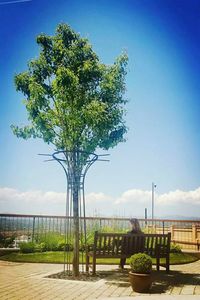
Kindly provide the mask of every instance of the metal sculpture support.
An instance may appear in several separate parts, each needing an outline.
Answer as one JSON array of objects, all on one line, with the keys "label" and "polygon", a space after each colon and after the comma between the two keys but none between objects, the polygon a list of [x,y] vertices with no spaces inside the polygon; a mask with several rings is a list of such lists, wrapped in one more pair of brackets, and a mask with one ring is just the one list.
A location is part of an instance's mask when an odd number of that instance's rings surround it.
[{"label": "metal sculpture support", "polygon": [[[79,252],[83,253],[82,254],[82,272],[84,272],[83,257],[85,247],[87,243],[85,199],[85,194],[84,190],[85,178],[88,171],[92,164],[97,161],[107,161],[109,160],[99,158],[109,154],[102,155],[98,155],[93,153],[89,153],[82,151],[55,151],[52,155],[48,154],[39,154],[46,156],[51,156],[52,158],[45,161],[57,161],[62,167],[66,176],[67,183],[66,202],[66,210],[65,215],[66,215],[64,227],[65,237],[64,262],[64,271],[69,275],[73,274],[76,278],[79,274]],[[70,255],[71,245],[73,245],[73,267],[71,271]]]}]

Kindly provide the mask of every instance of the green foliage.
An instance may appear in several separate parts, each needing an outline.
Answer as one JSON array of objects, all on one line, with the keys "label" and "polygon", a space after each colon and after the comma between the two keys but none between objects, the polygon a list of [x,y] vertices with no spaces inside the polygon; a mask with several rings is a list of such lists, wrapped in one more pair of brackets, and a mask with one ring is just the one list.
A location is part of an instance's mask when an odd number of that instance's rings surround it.
[{"label": "green foliage", "polygon": [[20,252],[23,253],[31,253],[35,252],[36,248],[36,243],[32,242],[23,242],[19,244]]},{"label": "green foliage", "polygon": [[152,261],[151,257],[144,253],[139,253],[132,255],[130,259],[130,265],[132,272],[137,273],[147,274],[151,273],[152,269]]},{"label": "green foliage", "polygon": [[43,242],[39,244],[35,244],[35,247],[34,252],[43,252],[47,251],[46,246],[47,245]]},{"label": "green foliage", "polygon": [[65,244],[65,240],[64,236],[59,234],[60,233],[53,232],[49,232],[47,233],[38,235],[37,240],[37,242],[20,243],[20,251],[23,253],[43,252],[50,251],[64,251],[62,250],[66,249],[66,251],[70,251],[73,249],[72,245],[73,241],[71,240],[69,244]]},{"label": "green foliage", "polygon": [[182,253],[182,250],[180,245],[174,244],[171,243],[170,248],[170,252],[173,253]]},{"label": "green foliage", "polygon": [[59,242],[57,246],[57,250],[60,251],[72,251],[73,250],[73,246],[72,243],[66,243],[65,245],[65,242]]},{"label": "green foliage", "polygon": [[109,233],[127,233],[127,229],[123,229],[118,227],[117,224],[113,224],[112,228],[111,226],[106,226],[102,227],[100,231],[102,232]]},{"label": "green foliage", "polygon": [[15,237],[14,235],[10,237],[7,237],[2,234],[0,234],[0,248],[14,247],[13,246],[13,244]]},{"label": "green foliage", "polygon": [[60,233],[52,232],[48,232],[39,235],[37,240],[39,244],[43,244],[43,247],[44,251],[55,251],[62,250],[60,245],[63,244],[64,244],[64,236],[59,234]]},{"label": "green foliage", "polygon": [[[68,240],[66,245],[65,242],[65,237],[59,233],[55,232],[45,232],[47,233],[42,233],[37,236],[36,243],[36,247],[35,251],[41,252],[46,251],[61,251],[65,249],[66,247],[66,251],[70,251],[73,250],[74,239],[73,235],[69,236],[68,235]],[[108,232],[126,232],[126,230],[118,229],[120,228],[107,226],[100,227],[98,223],[96,223],[93,227],[89,228],[88,228],[86,237],[87,243],[88,244],[93,244],[94,240],[94,235],[95,231]],[[80,248],[84,250],[83,244],[84,246],[84,239],[80,241]]]},{"label": "green foliage", "polygon": [[38,58],[30,61],[28,65],[28,70],[15,76],[15,83],[17,91],[22,92],[25,97],[24,103],[28,113],[29,125],[23,127],[11,126],[14,134],[18,137],[26,139],[31,137],[36,138],[42,138],[45,142],[54,144],[57,149],[72,151],[77,150],[92,152],[98,147],[105,149],[113,147],[119,143],[124,141],[124,135],[127,129],[123,119],[125,111],[124,108],[126,101],[123,97],[125,90],[125,84],[126,68],[128,59],[125,53],[119,56],[116,60],[113,65],[106,65],[100,62],[98,57],[87,40],[76,33],[67,24],[60,24],[57,28],[55,36],[49,36],[45,34],[40,34],[37,38],[37,43],[40,47],[40,53]]},{"label": "green foliage", "polygon": [[94,235],[95,231],[109,233],[126,233],[127,231],[127,230],[119,228],[117,223],[112,226],[100,226],[99,222],[97,222],[97,223],[92,226],[94,227],[88,228],[87,233],[87,244],[89,244],[90,245],[94,243]]},{"label": "green foliage", "polygon": [[150,226],[142,228],[142,231],[146,234],[155,234],[159,232],[156,231],[156,227],[148,227]]},{"label": "green foliage", "polygon": [[37,242],[39,246],[38,245],[38,249],[42,244],[42,251],[62,251],[66,249],[66,251],[71,251],[73,248],[73,242],[74,244],[73,238],[72,236],[68,237],[68,243],[65,244],[65,237],[59,233],[57,232],[45,232],[47,233],[40,234],[38,235]]}]

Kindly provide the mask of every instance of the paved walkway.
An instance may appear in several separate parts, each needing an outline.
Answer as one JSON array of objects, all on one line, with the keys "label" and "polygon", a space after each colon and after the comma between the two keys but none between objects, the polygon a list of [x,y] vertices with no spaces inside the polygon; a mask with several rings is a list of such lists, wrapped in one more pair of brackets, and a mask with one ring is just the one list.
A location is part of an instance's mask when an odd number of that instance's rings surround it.
[{"label": "paved walkway", "polygon": [[149,299],[162,299],[169,300],[173,299],[188,300],[200,300],[200,261],[185,265],[181,265],[171,266],[171,271],[168,275],[164,270],[159,272],[154,272],[155,282],[152,287],[150,295],[147,295],[134,293],[131,288],[128,280],[127,271],[119,272],[116,266],[97,266],[97,271],[107,270],[107,276],[103,279],[93,282],[89,282],[66,280],[45,278],[45,276],[62,271],[63,265],[51,264],[15,263],[0,261],[0,300],[27,300],[31,299],[38,300],[64,299],[68,300],[101,299],[107,299],[112,297],[112,300],[117,299],[129,299],[135,296],[135,299],[146,300],[148,296],[155,296]]}]

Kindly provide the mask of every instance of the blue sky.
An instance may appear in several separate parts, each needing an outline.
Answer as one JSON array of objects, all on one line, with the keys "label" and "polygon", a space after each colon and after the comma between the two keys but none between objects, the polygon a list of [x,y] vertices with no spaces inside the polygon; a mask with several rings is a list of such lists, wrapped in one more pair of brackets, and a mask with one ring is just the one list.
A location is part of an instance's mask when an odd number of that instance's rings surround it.
[{"label": "blue sky", "polygon": [[94,49],[104,63],[110,64],[125,49],[129,56],[129,71],[127,77],[127,95],[128,100],[126,121],[129,128],[126,142],[109,151],[110,155],[110,163],[97,162],[88,173],[86,182],[87,206],[88,214],[96,213],[108,215],[118,214],[133,215],[143,215],[145,206],[150,211],[152,181],[156,182],[156,208],[155,212],[156,216],[173,215],[181,215],[198,217],[200,209],[200,160],[199,101],[200,87],[199,83],[200,67],[200,21],[199,17],[200,5],[199,1],[158,0],[102,1],[35,0],[5,5],[6,1],[0,0],[0,37],[1,41],[0,58],[1,83],[0,96],[0,136],[1,140],[0,157],[1,161],[0,176],[0,212],[47,213],[64,214],[65,177],[59,166],[54,163],[44,163],[37,153],[51,153],[54,149],[39,140],[25,141],[14,137],[10,129],[10,124],[27,124],[26,112],[22,102],[23,96],[15,91],[13,80],[14,74],[26,70],[27,62],[38,55],[38,48],[35,42],[35,37],[42,32],[53,34],[58,23],[65,22],[84,37],[88,37]]}]

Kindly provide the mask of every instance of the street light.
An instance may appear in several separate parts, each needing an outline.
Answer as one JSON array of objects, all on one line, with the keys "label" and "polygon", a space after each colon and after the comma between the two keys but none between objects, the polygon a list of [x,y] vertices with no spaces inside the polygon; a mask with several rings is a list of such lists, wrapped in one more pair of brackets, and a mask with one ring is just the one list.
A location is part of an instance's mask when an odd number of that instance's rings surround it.
[{"label": "street light", "polygon": [[156,185],[153,181],[152,184],[152,221],[154,218],[154,190],[156,187]]}]

